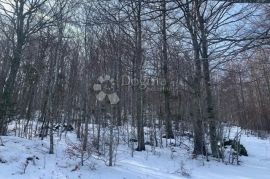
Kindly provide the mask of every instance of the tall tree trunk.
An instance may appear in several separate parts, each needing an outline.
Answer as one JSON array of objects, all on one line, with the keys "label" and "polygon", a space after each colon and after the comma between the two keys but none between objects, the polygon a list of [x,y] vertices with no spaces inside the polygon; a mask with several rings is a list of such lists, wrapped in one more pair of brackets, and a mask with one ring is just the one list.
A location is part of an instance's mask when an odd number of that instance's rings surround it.
[{"label": "tall tree trunk", "polygon": [[49,130],[50,142],[49,154],[54,154],[54,146],[53,131],[53,120],[51,117],[50,122],[50,126]]},{"label": "tall tree trunk", "polygon": [[168,73],[168,64],[167,45],[167,41],[166,22],[166,0],[162,0],[162,37],[163,43],[162,41],[163,46],[162,51],[163,71],[163,76],[165,80],[164,92],[165,108],[166,134],[166,138],[174,138],[173,132],[172,129],[170,105],[170,87]]},{"label": "tall tree trunk", "polygon": [[11,100],[14,89],[16,78],[20,65],[23,48],[23,46],[25,41],[24,26],[24,18],[23,13],[24,9],[25,1],[19,1],[16,8],[16,16],[17,14],[16,20],[17,24],[16,25],[16,34],[17,40],[15,48],[13,51],[13,57],[11,61],[11,66],[9,74],[7,80],[6,80],[2,95],[0,97],[1,101],[0,106],[0,135],[6,135],[7,130],[7,126],[6,115],[8,115],[9,111],[11,111],[12,104]]},{"label": "tall tree trunk", "polygon": [[194,90],[193,101],[194,99],[194,105],[192,113],[193,120],[192,118],[193,123],[194,133],[194,147],[193,154],[198,155],[205,155],[206,153],[205,143],[203,126],[203,121],[201,109],[201,93],[202,95],[201,84],[202,78],[201,61],[199,58],[199,45],[196,39],[193,39],[193,44],[195,65],[195,69]]},{"label": "tall tree trunk", "polygon": [[202,16],[198,15],[199,19],[201,35],[202,55],[201,53],[203,65],[204,83],[206,94],[207,112],[207,116],[209,124],[210,139],[212,155],[215,157],[220,157],[219,154],[218,143],[217,128],[216,130],[217,123],[215,115],[214,108],[212,92],[210,76],[209,58],[208,55],[208,45],[206,33],[206,29],[204,24],[204,20]]},{"label": "tall tree trunk", "polygon": [[85,119],[85,126],[84,137],[83,141],[84,139],[83,144],[83,151],[86,151],[87,147],[88,139],[88,126],[89,120],[88,115]]},{"label": "tall tree trunk", "polygon": [[[139,151],[145,150],[144,137],[144,126],[143,117],[142,112],[143,114],[142,105],[142,90],[139,84],[136,87],[136,111],[137,125],[138,145],[136,150]],[[136,23],[137,21],[136,36],[136,76],[139,81],[141,78],[142,58],[142,36],[141,17],[141,10],[142,2],[143,1],[139,0],[137,5],[137,16]]]}]

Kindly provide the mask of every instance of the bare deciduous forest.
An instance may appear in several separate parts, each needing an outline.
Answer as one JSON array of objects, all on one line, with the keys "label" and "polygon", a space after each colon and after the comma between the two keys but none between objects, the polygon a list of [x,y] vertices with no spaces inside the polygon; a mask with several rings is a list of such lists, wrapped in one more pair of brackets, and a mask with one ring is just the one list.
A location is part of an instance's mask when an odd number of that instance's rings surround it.
[{"label": "bare deciduous forest", "polygon": [[[105,166],[116,167],[123,157],[121,150],[126,151],[126,155],[141,162],[136,156],[163,156],[163,152],[170,156],[171,160],[178,161],[179,167],[167,176],[163,173],[157,176],[147,175],[147,178],[159,178],[188,177],[195,178],[212,177],[206,174],[197,175],[188,170],[185,163],[176,157],[178,153],[185,151],[189,161],[196,161],[202,163],[217,162],[221,168],[231,165],[242,165],[253,149],[249,150],[248,136],[252,136],[257,140],[268,142],[264,159],[270,162],[270,148],[268,135],[270,131],[270,6],[270,1],[202,0],[0,0],[0,145],[0,168],[4,168],[9,161],[3,152],[11,150],[8,146],[17,147],[9,141],[18,142],[18,149],[23,141],[32,141],[35,147],[41,149],[43,153],[32,152],[22,157],[23,163],[19,170],[21,177],[30,177],[34,166],[41,165],[45,170],[50,157],[59,155],[58,146],[63,146],[63,158],[72,158],[75,162],[66,167],[72,173],[65,176],[33,175],[34,178],[105,178],[104,174],[89,177],[85,170],[90,173]],[[134,175],[110,175],[114,178],[145,178],[132,172]],[[0,178],[15,177],[14,173],[10,176],[0,173]],[[259,176],[246,173],[246,177],[257,178]],[[154,163],[161,163],[161,168],[163,160],[153,159]],[[72,174],[80,170],[84,172],[78,176]],[[230,176],[221,174],[225,179]],[[91,169],[82,169],[86,165]],[[111,174],[106,170],[107,176]],[[270,174],[265,174],[266,179]]]}]

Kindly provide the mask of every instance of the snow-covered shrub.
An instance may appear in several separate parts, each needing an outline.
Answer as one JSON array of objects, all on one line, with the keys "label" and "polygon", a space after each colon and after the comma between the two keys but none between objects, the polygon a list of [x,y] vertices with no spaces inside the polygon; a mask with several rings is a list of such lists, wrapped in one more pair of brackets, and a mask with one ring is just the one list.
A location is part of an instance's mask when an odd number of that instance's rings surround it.
[{"label": "snow-covered shrub", "polygon": [[91,170],[96,170],[97,163],[93,161],[91,161],[86,164],[89,168]]},{"label": "snow-covered shrub", "polygon": [[21,173],[25,174],[27,168],[30,162],[32,162],[33,165],[36,165],[36,160],[40,160],[39,159],[37,156],[33,156],[31,157],[27,157],[25,163],[23,163],[22,168],[23,172]]},{"label": "snow-covered shrub", "polygon": [[67,142],[68,146],[65,152],[66,152],[67,156],[72,159],[80,159],[80,165],[83,166],[85,161],[86,161],[91,157],[94,150],[89,143],[87,143],[86,150],[83,150],[83,145],[80,141],[79,143]]},{"label": "snow-covered shrub", "polygon": [[191,170],[186,168],[185,163],[182,161],[181,160],[180,170],[177,171],[177,173],[179,173],[183,176],[189,178],[191,177]]}]

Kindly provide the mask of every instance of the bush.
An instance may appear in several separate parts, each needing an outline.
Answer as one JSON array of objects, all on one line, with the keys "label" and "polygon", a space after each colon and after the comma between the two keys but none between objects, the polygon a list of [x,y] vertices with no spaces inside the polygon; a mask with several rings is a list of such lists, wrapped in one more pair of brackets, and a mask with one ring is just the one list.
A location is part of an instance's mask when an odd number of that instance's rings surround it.
[{"label": "bush", "polygon": [[234,149],[235,151],[239,151],[238,155],[239,154],[241,156],[248,156],[248,154],[246,149],[242,144],[241,145],[239,141],[233,140],[232,139],[226,140],[224,138],[224,142],[223,144],[226,149],[226,146],[231,146],[233,150]]}]

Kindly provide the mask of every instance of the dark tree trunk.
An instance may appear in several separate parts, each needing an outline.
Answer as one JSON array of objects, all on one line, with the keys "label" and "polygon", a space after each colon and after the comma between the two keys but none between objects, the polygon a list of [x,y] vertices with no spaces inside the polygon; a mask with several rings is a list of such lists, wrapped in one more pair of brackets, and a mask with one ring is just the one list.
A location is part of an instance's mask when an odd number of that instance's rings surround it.
[{"label": "dark tree trunk", "polygon": [[[142,90],[139,84],[136,87],[136,111],[137,125],[138,145],[136,150],[139,151],[145,150],[144,137],[144,126],[143,117],[142,112],[143,114],[142,105]],[[137,21],[136,38],[136,76],[139,81],[141,79],[142,57],[142,36],[141,17],[141,8],[142,4],[141,0],[140,0],[137,2],[138,7],[136,21]]]},{"label": "dark tree trunk", "polygon": [[169,82],[168,65],[167,45],[167,41],[166,22],[166,11],[167,13],[166,6],[166,0],[162,0],[162,35],[163,43],[162,41],[163,46],[162,50],[163,58],[162,56],[163,66],[163,76],[165,80],[164,92],[165,108],[165,115],[166,133],[166,138],[174,138],[173,132],[172,129],[172,124],[170,106],[170,86]]}]

